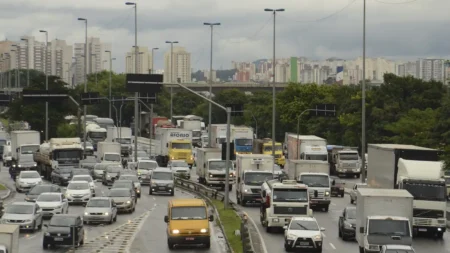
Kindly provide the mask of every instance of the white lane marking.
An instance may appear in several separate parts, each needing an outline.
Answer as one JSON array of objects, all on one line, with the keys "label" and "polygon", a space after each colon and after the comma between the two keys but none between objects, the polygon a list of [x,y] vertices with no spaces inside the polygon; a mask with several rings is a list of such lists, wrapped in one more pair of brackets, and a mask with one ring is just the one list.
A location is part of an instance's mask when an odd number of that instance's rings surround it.
[{"label": "white lane marking", "polygon": [[336,206],[336,204],[332,202],[331,203],[332,206]]},{"label": "white lane marking", "polygon": [[36,234],[32,236],[25,237],[27,240],[35,238],[37,235]]},{"label": "white lane marking", "polygon": [[326,233],[321,232],[323,233],[321,233],[324,238],[328,237],[324,234]]},{"label": "white lane marking", "polygon": [[258,227],[252,218],[248,215],[247,214],[248,220],[250,220],[251,221],[253,225],[256,229],[258,233],[258,235],[260,239],[263,250],[263,253],[268,253],[265,243],[265,242]]},{"label": "white lane marking", "polygon": [[329,243],[331,247],[335,250],[336,250],[336,247],[331,243]]}]

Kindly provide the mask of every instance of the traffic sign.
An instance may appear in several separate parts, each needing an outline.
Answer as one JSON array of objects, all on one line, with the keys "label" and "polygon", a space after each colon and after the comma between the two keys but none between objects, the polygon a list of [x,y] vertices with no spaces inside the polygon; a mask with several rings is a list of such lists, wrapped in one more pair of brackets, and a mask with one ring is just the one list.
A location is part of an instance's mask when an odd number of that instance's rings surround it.
[{"label": "traffic sign", "polygon": [[151,93],[152,94],[160,93],[162,89],[163,75],[159,74],[127,74],[126,77],[126,89],[129,93],[130,92]]},{"label": "traffic sign", "polygon": [[87,92],[85,93],[81,93],[80,98],[81,96],[81,105],[90,105],[99,104],[100,102],[99,92]]}]

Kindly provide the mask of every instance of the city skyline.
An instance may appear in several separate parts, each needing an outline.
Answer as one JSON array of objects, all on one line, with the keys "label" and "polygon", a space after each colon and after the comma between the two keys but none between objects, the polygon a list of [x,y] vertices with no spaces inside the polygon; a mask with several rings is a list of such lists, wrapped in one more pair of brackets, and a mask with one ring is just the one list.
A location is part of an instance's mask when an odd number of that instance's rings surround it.
[{"label": "city skyline", "polygon": [[[171,2],[156,1],[152,4],[138,0],[138,46],[151,48],[158,47],[162,50],[155,52],[155,69],[164,69],[164,52],[170,47],[163,42],[167,40],[178,40],[191,54],[193,69],[209,69],[209,46],[210,28],[203,26],[203,22],[221,22],[221,26],[214,30],[214,69],[230,69],[232,61],[249,61],[256,59],[271,57],[272,16],[262,10],[273,4],[268,1],[250,3],[234,0],[225,2],[212,1],[197,1]],[[38,32],[41,28],[49,31],[49,41],[57,38],[71,44],[84,42],[84,26],[75,20],[80,17],[88,18],[88,37],[97,37],[105,43],[110,43],[112,47],[112,56],[118,59],[113,63],[113,69],[117,72],[125,72],[125,55],[134,43],[133,9],[124,5],[123,1],[109,1],[99,0],[94,4],[84,0],[75,3],[60,1],[51,1],[39,4],[24,0],[20,6],[22,11],[12,16],[12,10],[18,9],[18,3],[10,2],[1,4],[0,12],[4,21],[0,26],[0,39],[16,40],[23,35],[35,36],[37,40],[42,40],[44,36]],[[277,15],[277,58],[287,58],[293,56],[303,56],[314,59],[325,59],[331,57],[337,57],[347,59],[355,58],[362,55],[362,1],[340,0],[328,2],[308,0],[296,3],[286,0],[279,0],[276,7],[285,8],[286,12]],[[387,1],[367,1],[367,55],[373,57],[384,57],[388,59],[447,58],[449,54],[445,43],[450,35],[443,32],[448,22],[445,12],[450,6],[450,2],[441,0],[431,0],[433,4],[417,1],[385,0]],[[207,14],[189,11],[208,8]],[[38,15],[34,12],[37,6],[41,9]],[[394,3],[406,2],[403,4],[384,4],[381,2]],[[408,43],[404,43],[405,38],[410,38]]]}]

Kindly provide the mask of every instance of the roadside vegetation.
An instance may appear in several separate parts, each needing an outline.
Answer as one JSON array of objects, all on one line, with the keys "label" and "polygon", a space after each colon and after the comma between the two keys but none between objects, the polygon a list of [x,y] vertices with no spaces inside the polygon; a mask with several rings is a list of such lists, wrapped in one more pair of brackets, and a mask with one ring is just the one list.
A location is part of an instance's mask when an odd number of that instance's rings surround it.
[{"label": "roadside vegetation", "polygon": [[[241,219],[237,213],[232,209],[224,209],[224,203],[220,201],[216,200],[212,200],[212,202],[219,214],[222,225],[225,231],[226,236],[230,245],[235,253],[243,253],[243,248],[242,244],[241,237],[235,235],[235,230],[240,230]],[[216,223],[219,224],[219,219],[216,219]]]}]

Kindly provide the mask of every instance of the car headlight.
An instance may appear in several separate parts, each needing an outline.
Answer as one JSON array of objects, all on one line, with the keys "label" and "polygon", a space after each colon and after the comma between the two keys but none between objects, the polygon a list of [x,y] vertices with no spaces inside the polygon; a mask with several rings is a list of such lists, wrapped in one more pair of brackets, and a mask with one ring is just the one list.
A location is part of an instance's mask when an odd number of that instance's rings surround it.
[{"label": "car headlight", "polygon": [[368,249],[371,250],[376,251],[380,251],[380,247],[377,245],[368,245]]},{"label": "car headlight", "polygon": [[201,229],[200,232],[203,233],[207,233],[209,231],[206,229]]},{"label": "car headlight", "polygon": [[211,174],[209,174],[209,177],[213,177],[213,175]]},{"label": "car headlight", "polygon": [[317,235],[312,238],[315,240],[322,240],[322,236],[321,235]]},{"label": "car headlight", "polygon": [[37,163],[33,163],[35,164],[32,166],[36,167],[37,165]]},{"label": "car headlight", "polygon": [[28,198],[30,197],[26,197],[25,200],[27,200],[27,201],[32,199]]},{"label": "car headlight", "polygon": [[112,177],[110,175],[106,175],[107,179],[108,178]]},{"label": "car headlight", "polygon": [[245,191],[246,193],[251,191],[248,189],[244,189],[244,193]]},{"label": "car headlight", "polygon": [[179,230],[175,229],[171,231],[173,232],[171,233],[175,234],[179,234]]},{"label": "car headlight", "polygon": [[50,233],[49,232],[45,232],[45,236],[50,236]]},{"label": "car headlight", "polygon": [[107,212],[105,212],[104,215],[107,216],[110,214]]},{"label": "car headlight", "polygon": [[130,201],[125,202],[128,204],[129,204],[132,202]]},{"label": "car headlight", "polygon": [[63,207],[62,203],[61,205],[56,206],[55,209],[59,209]]},{"label": "car headlight", "polygon": [[71,197],[70,193],[66,192],[65,195],[67,197]]},{"label": "car headlight", "polygon": [[344,222],[344,227],[347,228],[352,228],[352,225],[350,223],[346,222]]},{"label": "car headlight", "polygon": [[23,221],[26,223],[32,222],[32,220],[28,219]]},{"label": "car headlight", "polygon": [[287,234],[287,239],[290,240],[296,240],[297,238],[297,236],[293,234]]},{"label": "car headlight", "polygon": [[152,181],[151,183],[152,185],[156,185],[158,184],[154,181]]},{"label": "car headlight", "polygon": [[19,167],[21,167],[20,163],[18,166]]},{"label": "car headlight", "polygon": [[325,196],[329,196],[330,194],[330,192],[326,191],[325,194]]},{"label": "car headlight", "polygon": [[86,216],[90,214],[87,212],[85,212],[84,215],[86,215]]}]

